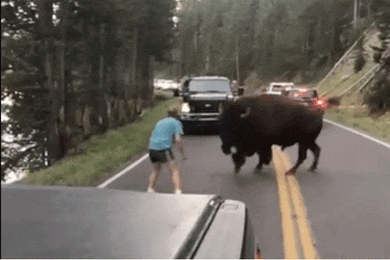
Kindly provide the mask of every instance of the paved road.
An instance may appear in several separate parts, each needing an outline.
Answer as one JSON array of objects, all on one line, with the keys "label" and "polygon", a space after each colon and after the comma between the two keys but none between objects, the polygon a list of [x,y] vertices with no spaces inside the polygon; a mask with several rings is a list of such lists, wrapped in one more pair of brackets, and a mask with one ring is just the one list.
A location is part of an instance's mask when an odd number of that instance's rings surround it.
[{"label": "paved road", "polygon": [[[297,176],[306,205],[320,258],[390,258],[390,188],[390,149],[333,125],[326,123],[320,136],[318,142],[322,149],[318,171],[314,173],[307,172],[312,160],[312,154],[298,170]],[[233,175],[233,165],[230,158],[222,153],[220,147],[221,143],[217,135],[201,134],[184,137],[188,160],[180,163],[183,174],[183,192],[188,193],[218,194],[226,198],[242,200],[247,204],[262,253],[263,258],[283,258],[283,237],[281,228],[277,189],[274,170],[271,166],[267,166],[259,173],[254,171],[258,157],[250,157],[239,175]],[[110,184],[105,188],[146,191],[151,166],[149,160],[145,160],[130,171]],[[168,171],[164,169],[158,180],[156,188],[157,192],[172,192],[173,189]],[[297,145],[285,150],[294,164],[297,157]]]},{"label": "paved road", "polygon": [[[319,137],[318,142],[322,148],[322,152],[317,173],[313,174],[305,172],[312,159],[311,155],[298,172],[297,176],[306,204],[314,235],[317,242],[317,249],[321,258],[379,258],[390,259],[390,149],[365,138],[329,124],[325,124],[323,131]],[[291,156],[291,160],[295,162],[297,156],[297,149],[291,148],[286,149]]]}]

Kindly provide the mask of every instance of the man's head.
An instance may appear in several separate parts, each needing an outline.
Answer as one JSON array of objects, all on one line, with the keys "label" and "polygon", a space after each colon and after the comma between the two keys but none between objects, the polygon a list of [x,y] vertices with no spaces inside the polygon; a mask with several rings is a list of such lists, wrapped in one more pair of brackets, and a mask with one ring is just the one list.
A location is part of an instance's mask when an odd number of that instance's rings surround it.
[{"label": "man's head", "polygon": [[173,117],[178,117],[178,109],[174,107],[175,108],[171,108],[167,110],[167,112],[168,116]]}]

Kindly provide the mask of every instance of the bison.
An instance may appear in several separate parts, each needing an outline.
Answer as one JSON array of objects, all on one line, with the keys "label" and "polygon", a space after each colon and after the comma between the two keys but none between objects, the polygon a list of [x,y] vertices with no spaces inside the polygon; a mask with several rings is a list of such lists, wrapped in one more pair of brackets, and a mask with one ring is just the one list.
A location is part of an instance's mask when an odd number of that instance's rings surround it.
[{"label": "bison", "polygon": [[316,142],[316,139],[321,131],[323,124],[323,112],[314,107],[306,107],[301,105],[298,101],[282,96],[264,94],[256,97],[244,97],[232,102],[226,102],[222,109],[220,117],[220,137],[222,141],[222,151],[227,155],[231,153],[232,147],[236,148],[232,155],[235,166],[235,172],[238,173],[245,162],[247,156],[251,156],[256,152],[259,157],[259,162],[256,168],[261,169],[263,164],[269,164],[272,158],[271,145],[279,145],[283,148],[299,143],[299,157],[296,163],[286,174],[295,174],[297,169],[306,158],[308,148],[314,153],[314,161],[310,168],[311,172],[317,168],[320,152],[320,148]]}]

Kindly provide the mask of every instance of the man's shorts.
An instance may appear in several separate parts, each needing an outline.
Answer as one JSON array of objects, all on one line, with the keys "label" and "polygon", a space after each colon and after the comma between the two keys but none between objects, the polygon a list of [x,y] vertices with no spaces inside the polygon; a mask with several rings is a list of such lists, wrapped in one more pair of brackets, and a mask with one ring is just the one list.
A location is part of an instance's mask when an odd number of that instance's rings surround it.
[{"label": "man's shorts", "polygon": [[169,147],[168,149],[160,150],[149,150],[149,156],[152,163],[166,163],[168,160],[167,156],[170,156],[171,160],[174,160],[174,155],[171,149]]}]

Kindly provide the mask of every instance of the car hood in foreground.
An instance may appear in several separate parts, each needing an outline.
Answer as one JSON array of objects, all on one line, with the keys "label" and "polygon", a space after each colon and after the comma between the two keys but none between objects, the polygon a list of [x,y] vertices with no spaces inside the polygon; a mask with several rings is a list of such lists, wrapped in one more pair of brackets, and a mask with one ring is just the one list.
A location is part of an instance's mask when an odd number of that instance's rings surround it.
[{"label": "car hood in foreground", "polygon": [[212,195],[190,195],[156,194],[106,189],[87,188],[50,187],[19,185],[2,185],[1,192],[1,258],[8,258],[99,258],[161,258],[171,259],[175,257],[200,219],[211,201],[218,196]]}]

